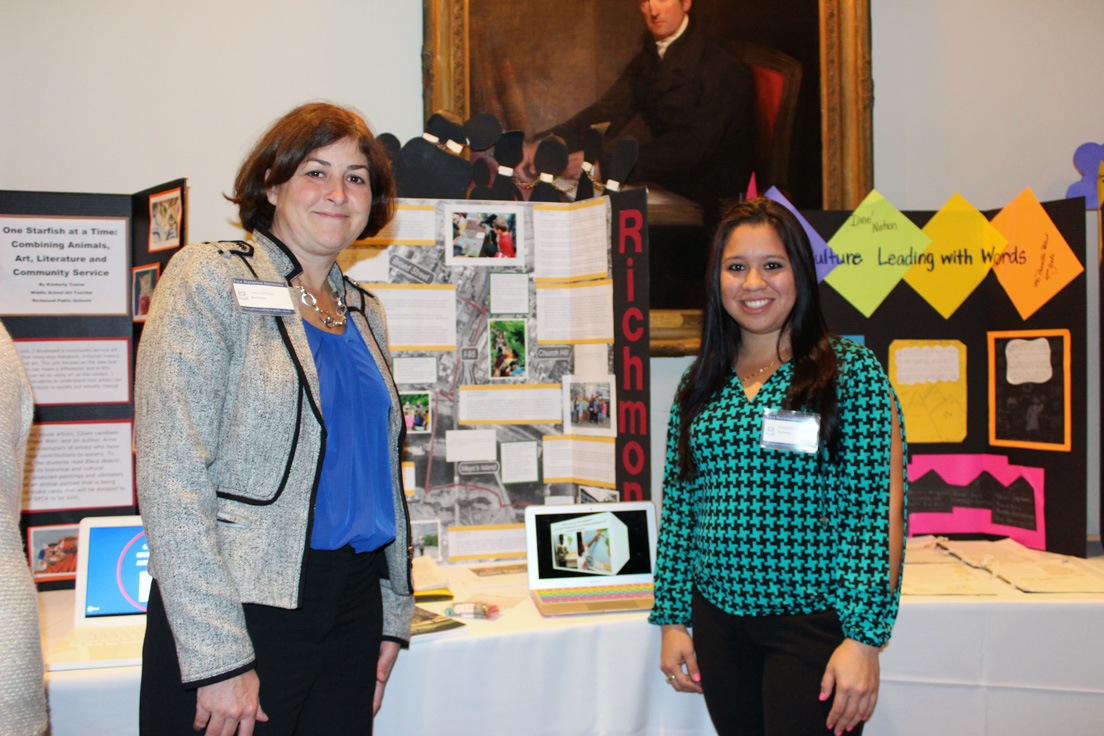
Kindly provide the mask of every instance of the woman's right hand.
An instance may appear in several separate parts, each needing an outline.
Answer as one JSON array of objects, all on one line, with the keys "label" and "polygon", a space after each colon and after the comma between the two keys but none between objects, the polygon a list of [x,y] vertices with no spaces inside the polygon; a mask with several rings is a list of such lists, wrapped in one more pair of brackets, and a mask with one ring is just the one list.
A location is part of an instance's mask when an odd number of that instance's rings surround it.
[{"label": "woman's right hand", "polygon": [[664,625],[660,627],[662,632],[661,655],[661,671],[667,676],[670,683],[676,691],[702,693],[701,678],[697,664],[693,641],[685,625]]},{"label": "woman's right hand", "polygon": [[234,736],[235,730],[240,727],[239,736],[252,736],[255,721],[263,722],[269,720],[259,704],[259,679],[254,669],[233,677],[210,685],[198,687],[196,715],[193,727],[197,732],[206,726],[205,736]]}]

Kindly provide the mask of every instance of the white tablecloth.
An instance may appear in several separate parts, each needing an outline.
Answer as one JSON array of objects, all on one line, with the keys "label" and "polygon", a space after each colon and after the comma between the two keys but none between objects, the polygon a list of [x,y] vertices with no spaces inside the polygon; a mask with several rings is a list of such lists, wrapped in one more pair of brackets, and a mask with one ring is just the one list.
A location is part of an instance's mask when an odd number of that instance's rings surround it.
[{"label": "white tablecloth", "polygon": [[[658,668],[659,635],[642,614],[607,614],[544,619],[526,598],[494,622],[472,621],[463,634],[418,641],[399,657],[375,730],[381,736],[436,734],[494,736],[539,735],[690,735],[713,733],[701,696],[677,694],[666,684]],[[1104,595],[1026,595],[1010,589],[998,596],[957,598],[904,598],[892,641],[882,656],[882,687],[879,704],[866,732],[874,736],[976,736],[1096,735],[1104,732]],[[123,668],[49,673],[47,679],[53,736],[137,734],[138,667]],[[70,625],[72,592],[41,593],[46,640],[63,635]],[[474,595],[525,596],[524,582],[491,588],[470,588],[471,573],[451,571],[458,600]]]}]

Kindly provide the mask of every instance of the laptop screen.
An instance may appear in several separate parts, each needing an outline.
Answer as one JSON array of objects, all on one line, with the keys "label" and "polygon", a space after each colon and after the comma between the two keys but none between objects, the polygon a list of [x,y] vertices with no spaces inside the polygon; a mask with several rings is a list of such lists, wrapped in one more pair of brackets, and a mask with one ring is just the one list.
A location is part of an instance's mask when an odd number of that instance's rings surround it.
[{"label": "laptop screen", "polygon": [[649,508],[641,508],[605,511],[568,511],[566,506],[563,512],[537,514],[533,517],[539,581],[571,581],[575,584],[582,580],[597,582],[627,575],[650,575],[652,570],[651,547],[649,532]]},{"label": "laptop screen", "polygon": [[145,614],[152,579],[146,571],[149,553],[144,530],[140,523],[130,526],[93,526],[87,529],[87,574],[84,615],[88,618],[134,614]]}]

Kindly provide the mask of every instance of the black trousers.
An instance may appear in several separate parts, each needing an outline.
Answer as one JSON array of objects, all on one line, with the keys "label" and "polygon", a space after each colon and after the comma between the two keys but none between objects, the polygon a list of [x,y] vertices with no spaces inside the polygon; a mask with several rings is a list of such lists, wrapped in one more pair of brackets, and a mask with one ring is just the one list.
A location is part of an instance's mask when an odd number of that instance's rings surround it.
[{"label": "black trousers", "polygon": [[[822,703],[819,699],[820,684],[829,659],[844,638],[837,613],[829,612],[804,615],[735,616],[717,608],[695,589],[692,606],[693,636],[706,704],[714,726],[720,736],[803,736],[833,733],[825,727],[835,694]],[[860,723],[848,736],[859,736],[863,730]]]},{"label": "black trousers", "polygon": [[[291,610],[252,604],[244,604],[246,624],[255,652],[255,667],[260,683],[259,702],[270,721],[256,723],[257,736],[329,734],[371,734],[375,673],[382,633],[382,609],[379,579],[386,563],[383,552],[356,553],[349,547],[333,551],[310,550],[300,608]],[[176,651],[156,580],[151,587],[144,646],[139,719],[142,736],[176,735],[193,736],[197,691],[182,686]]]}]

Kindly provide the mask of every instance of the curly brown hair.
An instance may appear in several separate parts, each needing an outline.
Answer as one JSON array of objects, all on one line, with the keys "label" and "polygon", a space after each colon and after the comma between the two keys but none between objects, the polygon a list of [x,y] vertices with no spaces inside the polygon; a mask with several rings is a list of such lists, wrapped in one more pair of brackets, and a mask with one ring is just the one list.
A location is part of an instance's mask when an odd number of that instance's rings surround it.
[{"label": "curly brown hair", "polygon": [[297,107],[275,122],[259,140],[240,168],[235,181],[234,195],[225,197],[238,206],[241,225],[247,230],[271,227],[276,210],[267,197],[267,189],[287,182],[311,152],[345,139],[353,139],[368,161],[368,177],[372,195],[371,211],[365,228],[358,238],[375,236],[393,217],[395,190],[394,179],[386,152],[358,113],[330,103],[314,102]]}]

